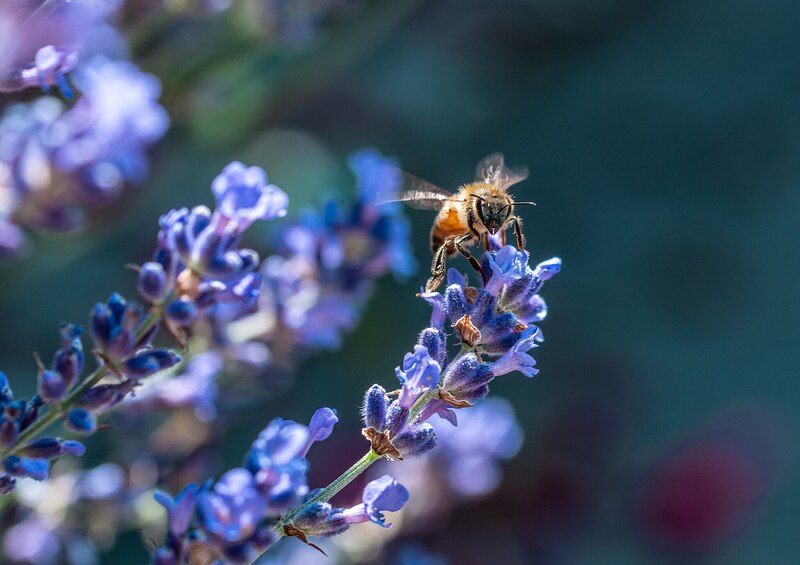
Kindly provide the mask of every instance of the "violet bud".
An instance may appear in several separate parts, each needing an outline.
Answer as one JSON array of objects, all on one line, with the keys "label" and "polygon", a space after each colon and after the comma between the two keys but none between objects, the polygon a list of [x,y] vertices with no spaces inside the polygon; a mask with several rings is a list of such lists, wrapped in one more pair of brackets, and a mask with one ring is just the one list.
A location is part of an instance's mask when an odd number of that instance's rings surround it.
[{"label": "violet bud", "polygon": [[139,272],[137,287],[140,295],[151,302],[156,302],[164,295],[167,288],[167,277],[162,265],[156,262],[148,262],[143,264]]},{"label": "violet bud", "polygon": [[362,416],[365,427],[371,427],[379,431],[383,431],[386,423],[387,407],[386,390],[381,386],[375,383],[367,392],[365,396],[362,408]]},{"label": "violet bud", "polygon": [[42,399],[48,402],[57,402],[62,399],[66,392],[66,384],[61,374],[56,371],[44,370],[40,370],[38,377],[38,385],[37,389]]},{"label": "violet bud", "polygon": [[181,299],[170,302],[166,308],[165,313],[167,317],[181,325],[189,325],[194,322],[197,316],[197,307],[193,301],[186,299]]},{"label": "violet bud", "polygon": [[81,408],[73,408],[67,415],[65,421],[65,426],[69,429],[77,433],[86,434],[90,434],[96,432],[96,417],[90,412]]},{"label": "violet bud", "polygon": [[409,426],[404,429],[396,436],[392,440],[395,446],[405,458],[423,454],[436,446],[436,435],[433,427],[427,423],[422,423]]}]

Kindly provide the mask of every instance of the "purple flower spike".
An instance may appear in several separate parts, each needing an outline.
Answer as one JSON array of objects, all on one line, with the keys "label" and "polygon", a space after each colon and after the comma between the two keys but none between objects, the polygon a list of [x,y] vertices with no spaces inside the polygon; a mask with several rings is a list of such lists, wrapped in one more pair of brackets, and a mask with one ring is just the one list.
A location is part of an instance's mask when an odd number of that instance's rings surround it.
[{"label": "purple flower spike", "polygon": [[534,326],[529,326],[522,334],[517,342],[491,366],[492,373],[496,376],[503,375],[515,371],[521,372],[528,377],[532,377],[538,373],[538,369],[534,369],[535,363],[534,358],[525,352],[538,346],[534,343],[539,330]]},{"label": "purple flower spike", "polygon": [[385,475],[366,485],[362,495],[362,504],[344,511],[343,515],[347,523],[359,523],[369,520],[387,529],[392,524],[387,524],[382,513],[386,511],[399,511],[407,502],[410,496],[408,490],[389,475]]},{"label": "purple flower spike", "polygon": [[213,491],[201,494],[197,502],[198,514],[204,529],[230,542],[244,541],[251,537],[259,523],[265,515],[266,505],[257,488],[252,474],[245,469],[238,468],[227,471],[215,485]]},{"label": "purple flower spike", "polygon": [[321,408],[316,411],[312,417],[308,427],[308,437],[305,446],[301,452],[301,456],[305,456],[313,443],[327,439],[331,435],[334,425],[339,421],[335,410],[328,408]]},{"label": "purple flower spike", "polygon": [[197,485],[193,484],[189,484],[181,490],[181,491],[174,499],[166,493],[156,490],[153,495],[155,500],[167,510],[168,517],[169,532],[176,537],[182,537],[188,529],[191,518],[196,505],[199,489]]},{"label": "purple flower spike", "polygon": [[243,233],[255,220],[266,220],[287,215],[288,196],[276,186],[269,184],[264,170],[259,167],[246,167],[241,163],[236,161],[229,164],[212,183],[212,190],[217,201],[217,212],[222,220],[217,227],[218,234],[231,222],[235,222],[235,230],[237,234]]},{"label": "purple flower spike", "polygon": [[398,402],[402,408],[410,408],[420,395],[438,383],[441,370],[439,364],[431,358],[426,347],[415,345],[413,354],[409,352],[405,355],[402,368],[396,367],[396,375],[403,385]]},{"label": "purple flower spike", "polygon": [[494,254],[488,252],[487,257],[492,273],[491,277],[486,285],[485,290],[495,296],[499,293],[502,287],[524,276],[528,261],[528,253],[524,251],[519,251],[513,246],[507,245]]}]

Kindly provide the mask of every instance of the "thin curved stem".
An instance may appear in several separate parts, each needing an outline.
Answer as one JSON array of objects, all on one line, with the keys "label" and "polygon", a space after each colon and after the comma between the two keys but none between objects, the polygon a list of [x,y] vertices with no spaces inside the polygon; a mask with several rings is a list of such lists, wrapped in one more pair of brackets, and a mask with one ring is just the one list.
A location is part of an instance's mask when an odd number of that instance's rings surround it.
[{"label": "thin curved stem", "polygon": [[[304,510],[314,504],[328,501],[370,467],[376,461],[383,457],[372,449],[357,461],[353,465],[327,486],[306,501],[290,511],[274,525],[275,542],[285,536],[284,528],[289,524]],[[438,387],[433,387],[418,399],[412,407],[409,414],[409,422],[413,421],[430,401],[438,397]],[[263,552],[256,557],[252,563],[261,556]]]}]

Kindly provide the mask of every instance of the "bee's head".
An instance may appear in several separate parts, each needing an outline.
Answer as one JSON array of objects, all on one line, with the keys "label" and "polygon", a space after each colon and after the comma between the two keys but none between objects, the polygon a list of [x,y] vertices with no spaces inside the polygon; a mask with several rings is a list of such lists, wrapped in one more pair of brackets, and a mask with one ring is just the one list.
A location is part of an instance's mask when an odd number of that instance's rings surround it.
[{"label": "bee's head", "polygon": [[478,217],[489,232],[493,235],[502,229],[511,213],[510,200],[506,197],[497,196],[483,197],[474,194],[476,199],[475,206]]}]

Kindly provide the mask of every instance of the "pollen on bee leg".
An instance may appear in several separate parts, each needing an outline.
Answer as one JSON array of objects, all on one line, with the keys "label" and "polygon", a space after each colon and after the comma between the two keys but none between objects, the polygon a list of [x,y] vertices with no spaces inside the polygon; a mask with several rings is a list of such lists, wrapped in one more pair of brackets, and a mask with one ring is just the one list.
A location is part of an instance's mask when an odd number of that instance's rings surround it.
[{"label": "pollen on bee leg", "polygon": [[472,322],[469,314],[465,314],[451,326],[459,333],[462,342],[472,348],[481,338],[481,332]]},{"label": "pollen on bee leg", "polygon": [[391,441],[389,437],[389,431],[385,429],[382,433],[372,427],[362,428],[362,435],[369,440],[373,451],[379,455],[384,456],[391,461],[402,460],[403,458],[400,452]]}]

